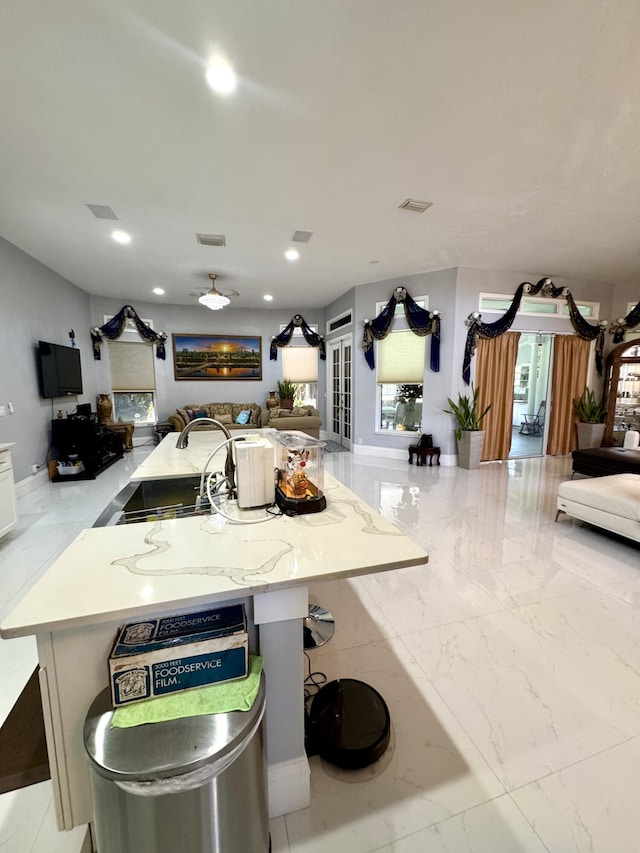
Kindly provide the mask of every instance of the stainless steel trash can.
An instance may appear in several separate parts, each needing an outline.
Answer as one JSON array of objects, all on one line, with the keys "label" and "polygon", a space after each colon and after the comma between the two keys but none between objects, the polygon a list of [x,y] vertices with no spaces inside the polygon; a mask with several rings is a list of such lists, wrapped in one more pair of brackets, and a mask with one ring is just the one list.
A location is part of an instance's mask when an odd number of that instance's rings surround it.
[{"label": "stainless steel trash can", "polygon": [[100,853],[268,853],[269,843],[266,768],[264,733],[265,684],[263,674],[258,694],[251,711],[194,717],[125,729],[110,727],[113,713],[108,690],[101,692],[91,706],[85,722],[84,741],[89,760],[93,803],[95,844]]}]

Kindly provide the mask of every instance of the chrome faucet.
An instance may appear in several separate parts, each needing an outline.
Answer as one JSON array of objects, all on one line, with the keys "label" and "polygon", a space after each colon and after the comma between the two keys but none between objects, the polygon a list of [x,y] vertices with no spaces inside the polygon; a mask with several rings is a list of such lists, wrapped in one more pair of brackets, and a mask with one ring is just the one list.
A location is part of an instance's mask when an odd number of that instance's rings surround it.
[{"label": "chrome faucet", "polygon": [[[191,420],[181,432],[176,443],[176,449],[185,449],[188,445],[188,438],[190,431],[198,425],[205,423],[209,423],[220,429],[228,440],[232,438],[231,434],[227,427],[219,421],[213,418],[207,417],[202,417]],[[233,497],[235,493],[235,466],[233,459],[232,445],[228,443],[227,447],[225,469],[224,473],[229,485],[229,496]]]}]

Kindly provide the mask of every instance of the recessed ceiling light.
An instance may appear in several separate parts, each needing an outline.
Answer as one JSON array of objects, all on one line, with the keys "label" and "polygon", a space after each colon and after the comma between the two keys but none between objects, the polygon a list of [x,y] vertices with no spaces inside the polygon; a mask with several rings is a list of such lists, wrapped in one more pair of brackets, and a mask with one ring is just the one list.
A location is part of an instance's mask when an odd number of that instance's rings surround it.
[{"label": "recessed ceiling light", "polygon": [[293,248],[291,248],[284,252],[286,258],[290,261],[296,261],[299,257],[299,251]]},{"label": "recessed ceiling light", "polygon": [[221,95],[226,95],[231,93],[236,87],[237,79],[233,70],[229,64],[220,59],[208,67],[206,71],[206,79],[211,88],[217,93]]},{"label": "recessed ceiling light", "polygon": [[121,244],[127,244],[131,242],[131,236],[127,233],[123,231],[119,230],[112,231],[112,238],[117,242]]},{"label": "recessed ceiling light", "polygon": [[165,291],[163,288],[157,287],[155,289],[154,287],[152,292],[157,295],[162,295],[166,292]]},{"label": "recessed ceiling light", "polygon": [[273,297],[272,295],[267,293],[268,294],[264,294],[263,299],[268,302],[273,301]]}]

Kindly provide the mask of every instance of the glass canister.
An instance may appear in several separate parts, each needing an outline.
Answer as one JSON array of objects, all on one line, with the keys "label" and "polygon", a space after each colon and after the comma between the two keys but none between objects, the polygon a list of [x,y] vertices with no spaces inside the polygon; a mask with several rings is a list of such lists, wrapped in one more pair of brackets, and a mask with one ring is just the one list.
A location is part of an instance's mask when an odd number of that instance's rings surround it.
[{"label": "glass canister", "polygon": [[276,431],[272,436],[275,445],[276,465],[278,472],[278,484],[276,490],[276,501],[285,514],[294,515],[323,511],[326,507],[326,499],[323,494],[324,482],[324,466],[323,461],[324,443],[302,433]]}]

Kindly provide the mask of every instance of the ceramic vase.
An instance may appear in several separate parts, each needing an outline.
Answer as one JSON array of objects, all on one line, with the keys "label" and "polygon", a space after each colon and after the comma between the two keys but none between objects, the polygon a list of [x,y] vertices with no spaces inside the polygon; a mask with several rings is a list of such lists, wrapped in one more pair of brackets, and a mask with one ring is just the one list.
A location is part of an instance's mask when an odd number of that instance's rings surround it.
[{"label": "ceramic vase", "polygon": [[99,394],[97,402],[97,408],[99,419],[101,423],[106,423],[111,421],[112,410],[113,408],[111,400],[108,394]]},{"label": "ceramic vase", "polygon": [[269,411],[279,406],[277,396],[275,391],[268,391],[268,398],[266,402],[266,407]]}]

